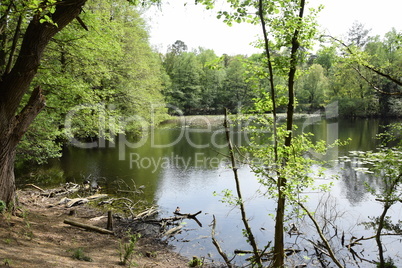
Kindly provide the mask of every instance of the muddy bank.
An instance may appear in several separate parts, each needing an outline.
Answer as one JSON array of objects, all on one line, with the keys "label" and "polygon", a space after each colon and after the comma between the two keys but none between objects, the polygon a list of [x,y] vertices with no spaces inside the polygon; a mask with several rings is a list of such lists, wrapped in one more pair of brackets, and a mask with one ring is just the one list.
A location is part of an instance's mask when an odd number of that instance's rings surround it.
[{"label": "muddy bank", "polygon": [[[91,225],[105,227],[107,223],[107,213],[85,204],[68,208],[62,205],[54,206],[60,198],[42,196],[34,191],[27,190],[18,192],[20,207],[16,217],[5,212],[0,217],[0,265],[6,265],[6,267],[124,267],[118,264],[122,260],[119,251],[122,252],[121,246],[129,242],[128,238],[121,234],[114,235],[102,234],[62,223],[65,219],[69,219]],[[159,239],[148,237],[142,237],[137,242],[133,252],[131,262],[138,267],[188,267],[189,260],[177,254],[165,243]]]}]

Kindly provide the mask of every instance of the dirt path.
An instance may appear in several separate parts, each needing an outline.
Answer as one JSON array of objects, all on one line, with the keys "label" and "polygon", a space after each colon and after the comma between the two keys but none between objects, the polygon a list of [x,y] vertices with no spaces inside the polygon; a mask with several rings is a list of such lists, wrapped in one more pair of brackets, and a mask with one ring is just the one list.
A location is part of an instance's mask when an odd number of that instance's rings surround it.
[{"label": "dirt path", "polygon": [[[47,208],[56,201],[27,192],[17,192],[22,209],[18,217],[7,214],[0,215],[0,267],[75,267],[120,267],[119,246],[123,241],[115,236],[95,233],[64,224],[63,220],[67,218],[92,225],[106,226],[106,219],[94,220],[92,219],[105,214],[85,206],[74,207],[75,215],[69,215],[71,210],[62,206]],[[136,248],[133,260],[135,267],[188,267],[188,260],[171,251],[168,246],[156,240],[149,240],[140,239]],[[92,260],[91,262],[74,259],[72,256],[81,252]]]}]

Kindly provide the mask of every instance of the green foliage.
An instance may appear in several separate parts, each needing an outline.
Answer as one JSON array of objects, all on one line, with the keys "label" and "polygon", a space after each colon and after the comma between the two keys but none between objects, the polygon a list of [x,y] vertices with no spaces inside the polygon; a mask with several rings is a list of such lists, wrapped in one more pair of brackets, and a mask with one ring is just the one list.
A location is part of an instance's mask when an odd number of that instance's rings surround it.
[{"label": "green foliage", "polygon": [[89,256],[85,255],[85,254],[82,248],[78,248],[74,250],[73,249],[72,258],[74,259],[82,261],[91,262],[93,261]]},{"label": "green foliage", "polygon": [[375,152],[364,152],[359,158],[367,164],[367,169],[362,171],[377,177],[379,181],[378,189],[370,187],[367,189],[379,199],[380,199],[387,203],[392,204],[399,201],[402,197],[402,191],[400,191],[402,180],[402,167],[400,163],[402,156],[402,151],[400,147],[389,148],[387,147],[381,147]]},{"label": "green foliage", "polygon": [[394,262],[392,258],[391,257],[387,257],[387,258],[384,264],[382,265],[379,263],[377,263],[377,267],[380,268],[397,268],[397,267]]},{"label": "green foliage", "polygon": [[7,206],[5,202],[2,200],[0,200],[0,212],[1,214],[7,210]]},{"label": "green foliage", "polygon": [[12,260],[11,260],[7,258],[3,259],[3,265],[7,267],[11,267],[12,263],[13,263]]},{"label": "green foliage", "polygon": [[[259,144],[273,144],[272,125],[272,118],[265,116],[254,117],[253,123],[246,129],[251,136],[251,144],[243,149],[250,157],[250,165],[254,173],[259,177],[260,183],[265,186],[268,194],[274,197],[278,197],[277,185],[279,177],[286,179],[286,187],[282,189],[283,193],[291,203],[301,201],[299,194],[305,189],[312,186],[314,180],[322,175],[321,169],[313,173],[312,166],[321,162],[319,158],[316,159],[312,156],[323,156],[331,146],[342,144],[338,141],[333,144],[328,144],[323,141],[313,143],[311,134],[305,133],[294,137],[292,146],[288,147],[283,146],[282,142],[287,135],[286,126],[282,125],[278,127],[278,159],[275,161],[275,149],[271,146],[262,146]],[[286,166],[279,164],[286,160]],[[323,189],[324,185],[319,188]]]},{"label": "green foliage", "polygon": [[[335,64],[332,64],[329,74],[329,80],[330,84],[328,97],[333,98],[341,98],[348,99],[353,103],[360,99],[365,103],[365,107],[371,107],[359,112],[364,116],[378,115],[385,116],[400,116],[401,112],[399,99],[391,94],[401,93],[401,87],[395,82],[401,75],[401,68],[397,67],[402,64],[402,51],[401,34],[394,29],[385,34],[384,38],[368,36],[369,32],[360,25],[357,24],[351,29],[349,39],[349,46],[345,47],[341,47],[336,57]],[[347,109],[352,105],[347,105],[345,110],[339,109],[343,115],[355,116],[356,113]]]},{"label": "green foliage", "polygon": [[135,252],[135,248],[138,241],[138,240],[141,236],[139,233],[135,234],[131,234],[127,231],[127,235],[129,239],[129,243],[125,243],[122,239],[119,244],[119,249],[120,265],[125,265],[129,264],[131,267],[131,261]]},{"label": "green foliage", "polygon": [[[387,33],[384,38],[368,36],[368,32],[359,26],[352,29],[350,39],[351,44],[348,48],[353,54],[338,43],[322,46],[316,55],[309,55],[308,61],[303,63],[311,46],[311,41],[303,41],[303,50],[299,51],[297,80],[296,85],[297,108],[299,112],[312,112],[322,108],[327,104],[335,101],[339,102],[339,114],[344,117],[391,116],[398,116],[402,115],[401,101],[397,96],[383,94],[401,92],[400,87],[363,66],[365,65],[379,69],[393,77],[401,77],[398,66],[402,64],[400,34],[394,29]],[[189,52],[184,42],[179,40],[171,46],[169,51],[164,57],[163,63],[169,79],[164,81],[166,86],[163,92],[168,103],[180,109],[186,114],[200,114],[221,113],[226,106],[231,112],[237,112],[240,106],[248,111],[252,111],[253,101],[270,97],[266,68],[267,62],[261,55],[256,54],[249,57],[243,56],[227,56],[217,57],[212,50],[205,49]],[[287,83],[286,76],[290,66],[288,61],[290,44],[291,36],[285,36],[284,32],[278,31],[277,38],[269,42],[272,52],[273,71],[277,97],[277,112],[284,112],[286,103],[286,91]],[[273,14],[267,14],[268,22],[279,28],[284,27]],[[311,16],[303,24],[293,23],[292,29],[299,27],[315,26]],[[228,11],[222,11],[220,15],[234,22],[241,12],[235,15]],[[303,37],[314,37],[315,30],[308,30]],[[238,4],[245,8],[247,0]],[[292,12],[279,18],[285,20]],[[271,5],[266,4],[275,10],[280,11]],[[272,110],[265,106],[267,112]],[[262,48],[262,43],[256,44]],[[185,57],[192,59],[184,61]],[[359,46],[353,45],[358,42]]]},{"label": "green foliage", "polygon": [[173,107],[180,109],[185,114],[212,114],[221,113],[225,107],[234,112],[238,112],[238,106],[243,106],[250,107],[252,100],[255,96],[252,88],[252,84],[248,80],[248,76],[244,56],[232,56],[224,55],[221,57],[216,56],[213,50],[200,48],[198,51],[187,52],[187,47],[184,42],[177,40],[169,49],[164,58],[163,64],[169,77],[169,81],[166,86],[163,92],[167,102]]},{"label": "green foliage", "polygon": [[18,159],[31,162],[44,163],[50,158],[59,157],[61,146],[72,137],[80,141],[92,141],[98,138],[112,140],[120,133],[134,133],[153,124],[157,124],[166,118],[165,104],[161,93],[164,74],[159,57],[150,47],[145,24],[134,7],[123,2],[116,6],[112,1],[91,1],[86,5],[85,12],[79,15],[89,31],[85,31],[77,21],[72,23],[55,36],[49,45],[36,78],[33,83],[41,85],[46,96],[46,107],[27,132],[18,149]]},{"label": "green foliage", "polygon": [[301,76],[298,81],[298,87],[297,85],[296,95],[299,103],[309,104],[309,111],[315,111],[320,108],[320,106],[324,103],[325,97],[325,91],[328,87],[328,80],[324,73],[324,68],[318,64],[314,64],[309,67],[308,71]]},{"label": "green foliage", "polygon": [[203,262],[202,259],[199,258],[195,256],[194,255],[191,261],[190,261],[188,265],[190,266],[188,267],[201,267],[203,266]]}]

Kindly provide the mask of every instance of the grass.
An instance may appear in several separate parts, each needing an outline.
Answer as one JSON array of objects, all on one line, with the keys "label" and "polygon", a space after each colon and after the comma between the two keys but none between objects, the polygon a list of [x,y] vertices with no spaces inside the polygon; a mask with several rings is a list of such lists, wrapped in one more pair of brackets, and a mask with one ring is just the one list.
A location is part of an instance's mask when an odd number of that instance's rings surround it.
[{"label": "grass", "polygon": [[82,248],[78,248],[74,250],[73,251],[72,258],[75,259],[82,261],[92,262],[92,259],[88,256],[86,256]]}]

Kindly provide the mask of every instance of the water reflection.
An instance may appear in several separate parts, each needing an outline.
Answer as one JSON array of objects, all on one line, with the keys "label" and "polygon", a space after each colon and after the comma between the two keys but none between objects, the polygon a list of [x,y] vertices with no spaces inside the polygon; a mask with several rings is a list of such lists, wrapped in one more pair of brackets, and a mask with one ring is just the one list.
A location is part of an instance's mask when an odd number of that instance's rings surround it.
[{"label": "water reflection", "polygon": [[[144,185],[145,197],[148,202],[157,204],[161,209],[161,216],[171,216],[176,207],[180,205],[182,213],[194,213],[202,209],[203,213],[197,217],[203,224],[202,228],[190,220],[186,221],[186,228],[172,242],[183,255],[206,256],[211,253],[214,258],[218,258],[209,238],[212,215],[217,216],[217,237],[227,252],[231,252],[235,249],[250,249],[241,234],[242,226],[238,210],[220,202],[220,197],[212,194],[227,189],[234,190],[232,172],[228,167],[226,142],[222,125],[199,125],[192,124],[168,124],[152,130],[147,137],[141,137],[142,146],[126,146],[123,151],[118,145],[99,149],[83,149],[72,147],[66,148],[62,158],[51,163],[50,168],[59,170],[66,181],[80,182],[89,175],[98,178],[105,191],[112,192],[123,185],[116,182],[121,180],[129,187],[133,185]],[[377,216],[381,208],[365,188],[365,183],[378,188],[377,180],[353,169],[360,164],[353,159],[343,159],[336,165],[338,157],[348,155],[349,151],[361,150],[359,151],[375,150],[379,143],[374,137],[382,130],[381,121],[376,119],[328,120],[318,117],[307,121],[303,119],[297,120],[298,132],[312,132],[316,140],[324,139],[330,144],[337,139],[344,140],[351,138],[350,143],[343,147],[336,147],[325,158],[335,164],[327,171],[328,175],[339,174],[339,178],[332,190],[332,195],[336,197],[338,205],[351,214],[349,220],[354,221],[371,216]],[[254,175],[247,166],[243,166],[239,171],[251,225],[256,230],[258,242],[264,244],[273,238],[273,219],[268,215],[275,212],[274,201],[266,198]],[[249,137],[238,128],[232,132],[232,138],[237,145],[245,145]],[[319,193],[307,193],[311,198],[311,206],[318,203]],[[135,144],[136,140],[127,138],[127,144]],[[288,237],[288,243],[294,243],[294,238]],[[316,183],[328,183],[328,179]]]}]

